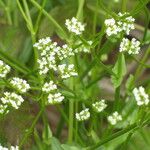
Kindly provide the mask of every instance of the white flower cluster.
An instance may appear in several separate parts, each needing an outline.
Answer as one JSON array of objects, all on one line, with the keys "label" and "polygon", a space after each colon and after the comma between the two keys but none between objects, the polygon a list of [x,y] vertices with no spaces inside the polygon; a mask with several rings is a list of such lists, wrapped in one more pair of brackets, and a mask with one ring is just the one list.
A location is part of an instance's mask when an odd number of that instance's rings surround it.
[{"label": "white flower cluster", "polygon": [[60,72],[62,78],[65,79],[66,79],[72,76],[77,76],[78,75],[75,70],[74,68],[74,64],[71,64],[67,66],[66,64],[62,64],[58,66],[58,68]]},{"label": "white flower cluster", "polygon": [[0,150],[19,150],[19,147],[17,146],[10,146],[10,148],[7,148],[0,145]]},{"label": "white flower cluster", "polygon": [[39,50],[40,54],[40,59],[38,60],[39,68],[40,71],[38,72],[41,74],[47,74],[50,69],[55,70],[53,71],[57,71],[57,61],[55,60],[62,60],[69,57],[74,55],[73,50],[72,48],[71,48],[67,45],[66,44],[62,46],[63,47],[58,46],[56,42],[52,42],[52,40],[48,37],[46,38],[41,39],[36,43],[34,44],[34,48],[35,47]]},{"label": "white flower cluster", "polygon": [[7,105],[2,105],[1,103],[0,108],[0,114],[6,114],[10,111],[6,108],[8,108]]},{"label": "white flower cluster", "polygon": [[58,93],[57,86],[52,80],[49,82],[47,82],[43,85],[42,90],[43,92],[48,93],[48,102],[47,100],[46,104],[57,104],[61,103],[64,99],[64,97],[59,91]]},{"label": "white flower cluster", "polygon": [[61,103],[64,99],[64,95],[63,97],[62,94],[58,92],[59,93],[53,93],[55,94],[50,93],[48,96],[48,104],[57,104]]},{"label": "white flower cluster", "polygon": [[7,77],[5,76],[9,73],[11,68],[9,68],[11,67],[6,64],[1,60],[0,61],[0,77],[2,78]]},{"label": "white flower cluster", "polygon": [[66,19],[65,26],[66,24],[67,29],[71,32],[75,33],[77,35],[83,34],[81,33],[84,31],[85,27],[85,25],[80,22],[74,17],[71,19]]},{"label": "white flower cluster", "polygon": [[90,115],[90,113],[88,108],[85,109],[78,113],[76,113],[76,119],[79,121],[83,121],[89,119]]},{"label": "white flower cluster", "polygon": [[101,100],[101,101],[93,103],[92,106],[95,111],[98,112],[98,113],[103,111],[107,106],[107,104],[106,104],[104,99]]},{"label": "white flower cluster", "polygon": [[90,47],[92,45],[92,41],[87,41],[87,42],[89,45],[90,46],[86,45],[82,44],[83,43],[78,41],[77,44],[80,45],[81,44],[81,46],[80,46],[73,51],[76,53],[82,52],[86,53],[90,53]]},{"label": "white flower cluster", "polygon": [[55,82],[51,81],[49,83],[47,82],[43,85],[42,90],[44,92],[48,93],[52,91],[57,89],[57,85],[53,83]]},{"label": "white flower cluster", "polygon": [[4,95],[5,96],[0,99],[3,104],[6,105],[10,105],[16,109],[18,109],[21,104],[24,100],[25,99],[21,98],[23,97],[17,94],[12,92],[13,93],[7,92],[5,92]]},{"label": "white flower cluster", "polygon": [[108,118],[107,118],[109,123],[112,125],[118,124],[117,123],[117,122],[122,120],[122,116],[120,115],[119,114],[116,110],[112,115],[108,116]]},{"label": "white flower cluster", "polygon": [[69,56],[73,56],[74,55],[73,50],[74,49],[70,48],[67,44],[64,44],[61,49],[62,50],[58,51],[57,56],[58,54],[59,59],[62,60],[68,57]]},{"label": "white flower cluster", "polygon": [[129,55],[130,54],[138,54],[140,50],[140,42],[138,41],[134,38],[130,41],[129,39],[125,38],[123,38],[121,43],[120,46],[119,50],[120,52],[124,52],[127,51]]},{"label": "white flower cluster", "polygon": [[149,98],[148,94],[146,94],[145,89],[141,86],[138,88],[134,88],[133,92],[135,99],[137,103],[137,105],[141,106],[142,105],[148,105],[149,101],[150,101]]},{"label": "white flower cluster", "polygon": [[26,80],[21,79],[17,77],[14,77],[10,82],[11,85],[21,93],[25,93],[26,92],[30,89],[30,85],[28,84]]},{"label": "white flower cluster", "polygon": [[135,19],[131,16],[127,16],[130,14],[126,13],[121,14],[123,13],[118,13],[118,19],[115,20],[114,18],[108,19],[105,20],[106,32],[107,36],[116,35],[119,33],[123,32],[127,34],[128,36],[130,31],[130,30],[135,29],[134,24]]}]

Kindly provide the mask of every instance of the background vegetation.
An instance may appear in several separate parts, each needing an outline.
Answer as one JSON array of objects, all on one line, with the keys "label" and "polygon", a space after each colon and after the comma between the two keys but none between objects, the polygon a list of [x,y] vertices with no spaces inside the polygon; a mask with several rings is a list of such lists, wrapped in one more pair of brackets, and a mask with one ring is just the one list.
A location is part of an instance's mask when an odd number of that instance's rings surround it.
[{"label": "background vegetation", "polygon": [[[122,99],[119,105],[121,110],[126,99],[125,94],[125,90],[130,90],[131,85],[136,86],[143,85],[150,95],[150,69],[150,54],[150,5],[149,0],[120,0],[117,2],[110,0],[105,1],[99,0],[0,0],[0,58],[12,67],[14,69],[9,76],[18,76],[30,79],[31,75],[35,73],[35,65],[36,61],[35,57],[36,53],[32,45],[39,39],[45,37],[50,37],[61,45],[67,40],[67,30],[65,27],[65,20],[74,16],[78,16],[79,19],[86,23],[86,32],[84,32],[84,39],[89,40],[94,39],[97,34],[99,39],[96,39],[97,48],[90,50],[93,52],[87,56],[82,55],[78,57],[79,61],[79,70],[81,79],[89,73],[87,71],[96,53],[103,45],[103,54],[99,59],[109,68],[107,68],[101,64],[99,60],[96,60],[92,67],[92,74],[91,78],[85,78],[86,88],[86,95],[81,87],[78,87],[77,91],[81,97],[92,97],[93,99],[102,98],[107,99],[109,106],[103,116],[106,116],[111,111],[115,93],[113,86],[110,80],[110,75],[108,69],[113,67],[117,59],[119,41],[113,41],[109,40],[104,36],[98,35],[102,28],[105,19],[114,12],[117,13],[123,10],[130,12],[132,16],[136,19],[135,25],[136,29],[128,36],[129,39],[135,37],[142,42],[142,49],[140,55],[134,56],[127,55],[126,58],[127,72],[124,78],[120,96]],[[87,146],[93,145],[99,143],[98,149],[115,150],[125,149],[132,150],[149,150],[150,144],[150,130],[149,126],[140,128],[135,125],[126,129],[126,123],[125,121],[116,128],[113,132],[119,131],[123,128],[126,130],[121,130],[120,137],[116,134],[101,141],[97,135],[93,130],[90,130],[88,124],[82,124],[78,134],[81,140],[74,138],[71,147],[66,144],[61,145],[60,143],[67,143],[68,129],[66,120],[68,119],[68,103],[61,106],[66,109],[63,113],[61,107],[48,106],[44,113],[47,117],[46,121],[42,116],[37,119],[36,126],[33,122],[40,110],[36,99],[26,96],[26,99],[21,108],[17,110],[13,110],[3,118],[0,118],[0,143],[3,145],[10,143],[17,146],[27,133],[29,133],[23,142],[23,149],[39,150],[48,149],[50,144],[52,150],[58,150],[63,148],[65,150],[77,150]],[[107,128],[107,121],[99,115],[96,119],[101,120],[101,129],[98,125],[97,120],[94,120],[94,128],[96,128],[100,137],[105,129]],[[130,117],[135,118],[137,111],[135,108],[135,104],[129,103],[124,109],[127,118]],[[126,82],[131,73],[135,78],[135,82],[129,86]],[[2,96],[4,89],[3,84],[0,80],[0,86],[2,86],[0,94]],[[32,90],[32,94],[36,96],[36,91]]]}]

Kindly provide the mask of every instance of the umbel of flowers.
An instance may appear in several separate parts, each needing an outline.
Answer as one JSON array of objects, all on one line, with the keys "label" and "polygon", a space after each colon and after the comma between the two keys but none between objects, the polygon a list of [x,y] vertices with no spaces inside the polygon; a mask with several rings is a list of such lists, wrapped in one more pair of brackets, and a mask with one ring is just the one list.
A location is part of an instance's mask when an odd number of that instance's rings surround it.
[{"label": "umbel of flowers", "polygon": [[28,84],[26,80],[21,79],[17,77],[14,77],[10,82],[11,85],[21,93],[25,93],[26,92],[30,89],[30,85]]},{"label": "umbel of flowers", "polygon": [[85,27],[85,25],[84,25],[80,22],[74,17],[73,18],[69,20],[70,19],[67,19],[65,24],[67,28],[70,32],[75,33],[77,35],[83,34],[81,33],[84,31]]},{"label": "umbel of flowers", "polygon": [[0,78],[2,78],[6,77],[6,76],[10,71],[10,66],[9,66],[6,64],[1,60],[0,61]]},{"label": "umbel of flowers", "polygon": [[13,92],[14,93],[6,92],[4,93],[4,97],[1,98],[1,101],[5,106],[6,104],[11,106],[15,108],[16,109],[18,109],[21,104],[24,100],[21,96]]},{"label": "umbel of flowers", "polygon": [[117,124],[117,122],[122,120],[122,116],[116,111],[113,113],[111,113],[113,114],[107,117],[109,118],[107,118],[109,123],[112,125],[113,125]]},{"label": "umbel of flowers", "polygon": [[105,20],[106,32],[107,36],[110,36],[115,35],[115,36],[120,33],[123,32],[128,35],[129,35],[129,32],[136,27],[134,27],[134,23],[135,19],[131,16],[129,16],[129,13],[121,13],[119,12],[117,16],[115,17],[117,18],[113,18],[107,19]]},{"label": "umbel of flowers", "polygon": [[148,94],[146,94],[145,89],[141,86],[138,88],[134,88],[133,92],[135,99],[137,103],[137,105],[141,106],[144,105],[148,105],[150,101],[149,98]]},{"label": "umbel of flowers", "polygon": [[72,48],[71,48],[67,45],[66,44],[61,47],[59,46],[58,45],[56,42],[52,42],[52,40],[48,37],[46,38],[41,39],[36,43],[34,44],[34,48],[35,46],[39,51],[40,57],[38,61],[39,67],[39,71],[40,75],[42,75],[47,74],[49,70],[58,71],[58,65],[60,65],[57,60],[61,60],[60,61],[66,58],[70,58],[69,57],[74,55]]},{"label": "umbel of flowers", "polygon": [[122,52],[128,52],[128,54],[138,54],[140,50],[140,42],[138,41],[134,38],[130,41],[129,39],[125,38],[123,38],[121,43],[120,46],[119,51]]},{"label": "umbel of flowers", "polygon": [[55,84],[54,83],[52,80],[51,81],[44,83],[43,88],[42,86],[42,91],[46,93],[48,93],[57,89],[57,85]]},{"label": "umbel of flowers", "polygon": [[90,115],[90,113],[88,108],[85,109],[78,113],[76,113],[76,119],[79,121],[83,121],[89,119]]},{"label": "umbel of flowers", "polygon": [[0,150],[19,150],[19,147],[17,146],[10,146],[9,148],[5,147],[4,147],[0,145]]},{"label": "umbel of flowers", "polygon": [[[0,98],[0,114],[7,114],[9,111],[10,107],[15,108],[13,109],[18,109],[23,102],[24,100],[22,96],[14,92],[10,92],[6,91],[5,93],[4,91],[3,97]],[[9,83],[11,86],[12,87],[18,91],[16,92],[23,93],[27,92],[30,88],[30,86],[27,82],[27,81],[17,77],[15,77],[11,79]],[[2,78],[6,77],[6,76],[10,71],[11,68],[1,60],[0,61],[0,77]]]},{"label": "umbel of flowers", "polygon": [[96,102],[92,104],[93,109],[97,112],[98,112],[98,113],[103,111],[107,106],[107,104],[106,104],[104,99],[103,99],[100,101]]}]

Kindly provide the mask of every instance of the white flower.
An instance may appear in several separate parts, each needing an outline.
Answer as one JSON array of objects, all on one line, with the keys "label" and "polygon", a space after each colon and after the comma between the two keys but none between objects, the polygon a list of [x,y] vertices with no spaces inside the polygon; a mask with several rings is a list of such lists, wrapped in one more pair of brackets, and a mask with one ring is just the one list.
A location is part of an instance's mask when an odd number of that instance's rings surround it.
[{"label": "white flower", "polygon": [[55,94],[50,93],[48,96],[48,104],[57,104],[61,103],[64,99],[64,95],[63,97],[62,94],[58,92],[59,93],[53,93]]},{"label": "white flower", "polygon": [[89,119],[90,115],[90,113],[88,108],[85,109],[78,113],[76,113],[76,119],[79,121],[83,121]]},{"label": "white flower", "polygon": [[53,83],[55,82],[51,81],[49,83],[47,82],[43,85],[42,90],[44,92],[49,93],[49,92],[57,89],[57,85]]},{"label": "white flower", "polygon": [[66,64],[62,64],[58,66],[58,68],[60,72],[62,78],[64,79],[68,78],[72,76],[77,76],[78,75],[75,71],[74,66],[75,65],[71,64],[67,66]]},{"label": "white flower", "polygon": [[93,109],[97,112],[101,112],[107,107],[107,103],[106,105],[105,100],[101,99],[103,100],[96,102],[92,104]]},{"label": "white flower", "polygon": [[38,42],[33,45],[35,47],[39,50],[41,50],[45,49],[46,46],[52,43],[50,38],[48,37],[44,38],[43,38],[38,41]]},{"label": "white flower", "polygon": [[119,114],[116,110],[112,115],[108,116],[108,118],[107,118],[109,123],[112,125],[118,124],[117,123],[117,122],[122,120],[122,116],[120,115]]},{"label": "white flower", "polygon": [[4,105],[10,105],[16,109],[18,109],[21,104],[24,100],[21,96],[17,94],[12,92],[13,93],[7,92],[5,92],[4,95],[5,96],[0,99]]},{"label": "white flower", "polygon": [[119,34],[117,33],[121,30],[120,29],[116,24],[116,22],[113,18],[111,19],[107,19],[105,20],[106,30],[106,34],[109,36]]},{"label": "white flower", "polygon": [[0,77],[2,78],[7,77],[5,76],[9,73],[11,68],[9,68],[11,67],[6,64],[1,60],[0,61]]},{"label": "white flower", "polygon": [[67,58],[69,56],[73,56],[74,54],[72,47],[71,49],[66,43],[65,46],[64,44],[58,52],[57,51],[58,57],[60,60]]},{"label": "white flower", "polygon": [[82,52],[86,53],[90,53],[90,46],[92,45],[92,41],[88,41],[86,42],[90,45],[85,45],[81,42],[83,41],[77,41],[77,43],[76,44],[80,46],[78,47],[73,51],[76,53]]},{"label": "white flower", "polygon": [[11,85],[15,88],[21,93],[25,93],[26,92],[30,89],[30,85],[28,84],[26,80],[21,79],[17,77],[14,77],[10,82]]},{"label": "white flower", "polygon": [[145,89],[141,86],[138,88],[134,88],[133,92],[135,99],[137,103],[137,105],[141,106],[142,105],[148,105],[149,101],[150,101],[149,98],[148,94],[146,94]]},{"label": "white flower", "polygon": [[17,146],[10,146],[10,148],[7,148],[0,145],[0,150],[19,150],[19,147]]},{"label": "white flower", "polygon": [[47,74],[49,70],[57,71],[58,68],[57,67],[58,64],[57,63],[58,60],[62,60],[69,57],[74,55],[73,50],[74,49],[70,48],[67,44],[64,44],[62,47],[58,46],[57,42],[52,42],[52,40],[48,37],[46,38],[41,39],[36,43],[34,44],[34,48],[35,46],[39,51],[40,58],[38,59],[39,69],[39,74],[42,75]]},{"label": "white flower", "polygon": [[70,20],[68,18],[65,23],[66,26],[69,31],[75,33],[77,35],[83,34],[81,33],[84,31],[85,27],[85,25],[84,25],[80,22],[74,17]]},{"label": "white flower", "polygon": [[105,20],[106,32],[107,36],[116,35],[122,32],[126,33],[128,36],[130,31],[131,30],[135,28],[134,26],[134,23],[135,19],[131,16],[127,16],[130,14],[128,13],[118,13],[118,18],[116,18],[116,21],[114,18],[108,19]]},{"label": "white flower", "polygon": [[125,38],[123,38],[121,43],[120,46],[119,51],[122,52],[127,51],[129,55],[130,54],[138,54],[140,50],[140,42],[138,41],[134,38],[130,41],[129,39]]},{"label": "white flower", "polygon": [[7,105],[2,105],[1,103],[0,108],[0,114],[6,114],[10,111],[6,108],[8,108]]}]

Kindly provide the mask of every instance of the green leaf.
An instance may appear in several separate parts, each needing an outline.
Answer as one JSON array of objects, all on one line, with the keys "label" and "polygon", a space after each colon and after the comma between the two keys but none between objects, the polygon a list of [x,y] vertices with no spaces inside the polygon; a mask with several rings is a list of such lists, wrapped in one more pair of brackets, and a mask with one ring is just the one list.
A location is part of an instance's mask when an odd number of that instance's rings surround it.
[{"label": "green leaf", "polygon": [[43,135],[42,134],[44,143],[47,143],[45,144],[50,145],[52,136],[52,133],[50,128],[48,124],[46,124],[44,128]]},{"label": "green leaf", "polygon": [[82,149],[75,146],[72,146],[65,144],[60,145],[62,146],[63,150],[80,150]]},{"label": "green leaf", "polygon": [[122,81],[124,76],[126,73],[126,66],[124,54],[120,53],[122,54],[119,54],[118,59],[113,69],[112,70],[116,76],[112,75],[111,78],[113,84],[115,88],[119,87]]},{"label": "green leaf", "polygon": [[131,91],[133,89],[134,85],[134,77],[131,73],[127,80],[125,86],[127,90],[127,91]]},{"label": "green leaf", "polygon": [[34,132],[34,139],[37,146],[39,150],[42,150],[43,148],[42,143],[37,131],[35,129]]},{"label": "green leaf", "polygon": [[28,62],[30,57],[31,57],[32,53],[32,41],[30,37],[29,37],[25,40],[24,45],[23,51],[22,49],[20,56],[19,54],[19,61],[25,64],[26,63]]},{"label": "green leaf", "polygon": [[142,0],[142,3],[140,0],[139,3],[134,7],[136,8],[132,9],[133,10],[129,13],[133,16],[137,14],[141,11],[142,11],[145,6],[146,6],[149,1],[150,0]]},{"label": "green leaf", "polygon": [[52,137],[51,140],[51,150],[63,150],[59,141],[57,141],[59,140],[54,137]]}]

